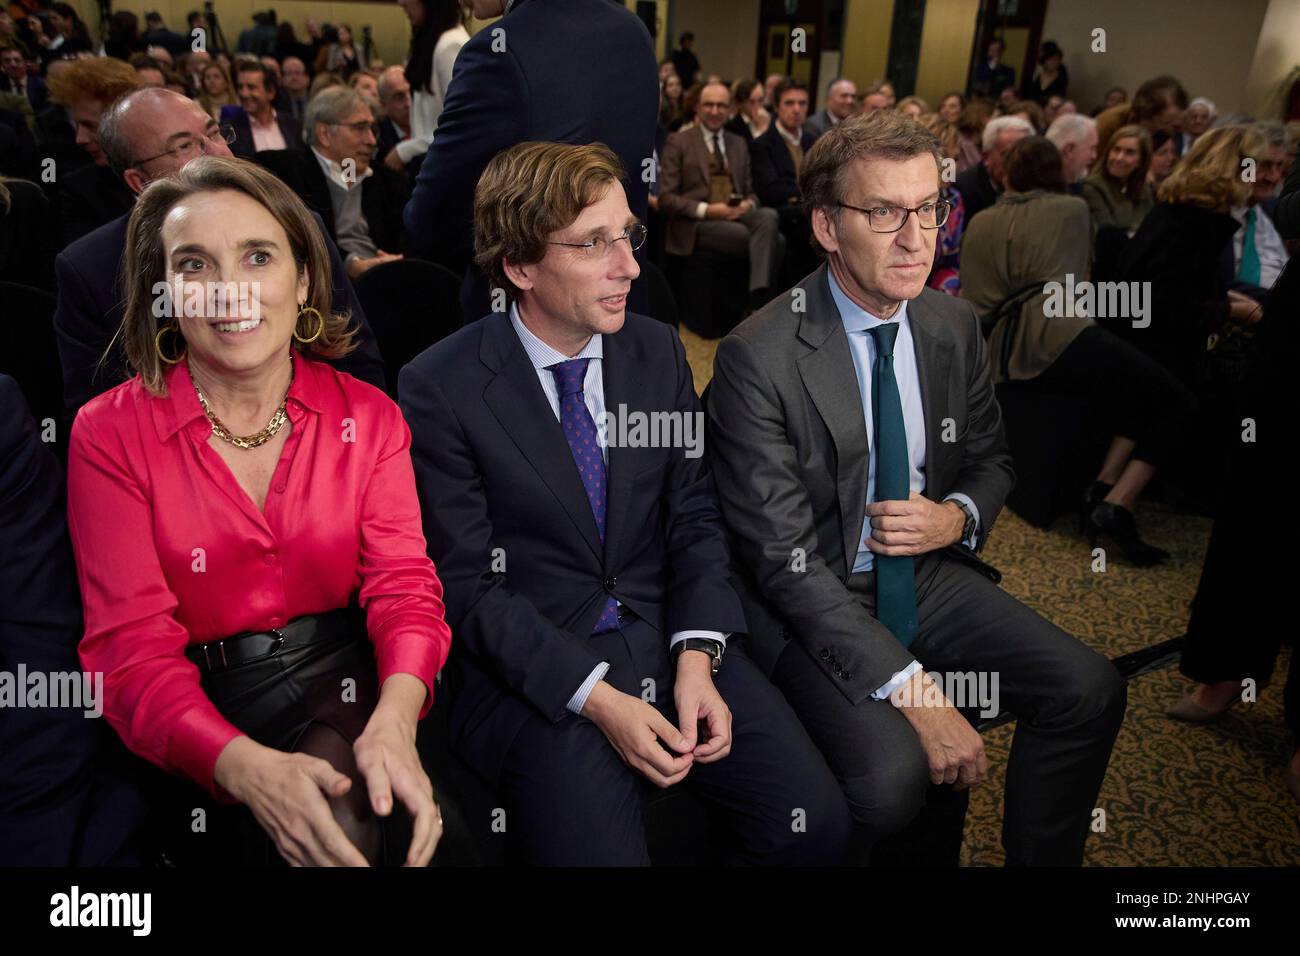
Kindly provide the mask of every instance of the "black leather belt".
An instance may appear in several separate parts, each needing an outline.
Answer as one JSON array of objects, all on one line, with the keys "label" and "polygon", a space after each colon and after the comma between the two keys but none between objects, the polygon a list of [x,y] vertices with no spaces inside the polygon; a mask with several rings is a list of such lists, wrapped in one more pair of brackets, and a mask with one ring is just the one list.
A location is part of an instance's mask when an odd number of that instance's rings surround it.
[{"label": "black leather belt", "polygon": [[359,609],[349,608],[295,618],[282,627],[262,632],[244,632],[228,638],[188,647],[184,654],[205,674],[223,671],[235,667],[267,660],[287,649],[313,644],[363,637],[365,632]]}]

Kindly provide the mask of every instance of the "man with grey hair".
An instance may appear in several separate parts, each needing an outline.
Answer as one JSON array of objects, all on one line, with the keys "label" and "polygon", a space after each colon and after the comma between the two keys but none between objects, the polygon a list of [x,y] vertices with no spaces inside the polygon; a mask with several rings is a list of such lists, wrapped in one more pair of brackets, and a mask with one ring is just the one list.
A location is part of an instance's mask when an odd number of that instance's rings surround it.
[{"label": "man with grey hair", "polygon": [[1035,133],[1032,125],[1025,119],[1015,116],[1001,116],[991,119],[985,126],[982,135],[982,161],[958,174],[953,186],[962,195],[967,224],[976,214],[994,203],[1003,190],[1003,161],[1010,148],[1021,139]]},{"label": "man with grey hair", "polygon": [[[64,380],[64,398],[68,425],[83,404],[129,377],[120,341],[115,334],[122,321],[124,296],[120,276],[129,211],[71,244],[55,259],[58,300],[54,321]],[[151,182],[173,174],[200,155],[230,157],[231,127],[221,125],[194,101],[167,89],[143,88],[125,94],[104,110],[98,129],[98,141],[111,168],[136,195]],[[334,243],[326,237],[331,261],[334,312],[349,312],[357,328],[358,351],[331,364],[381,388],[384,384],[383,365],[374,339]],[[317,216],[318,228],[325,229]]]},{"label": "man with grey hair", "polygon": [[[846,793],[857,827],[858,857],[882,836],[906,826],[926,801],[929,784],[977,785],[988,773],[982,740],[965,715],[1009,712],[1018,718],[1006,783],[1003,843],[1011,865],[1079,865],[1111,749],[1125,710],[1125,682],[1110,662],[996,587],[1001,575],[978,556],[1014,480],[979,319],[970,304],[926,287],[938,234],[951,208],[941,194],[939,143],[932,134],[902,114],[881,112],[848,120],[817,140],[801,169],[801,186],[825,265],[751,317],[718,345],[707,410],[711,459],[724,519],[732,532],[746,589],[747,646],[803,720]],[[997,685],[985,696],[972,690],[971,679]]]},{"label": "man with grey hair", "polygon": [[1180,155],[1185,153],[1192,146],[1196,139],[1213,125],[1218,116],[1215,104],[1206,97],[1196,97],[1189,104],[1183,118],[1183,130],[1181,134]]},{"label": "man with grey hair", "polygon": [[808,119],[804,127],[805,131],[815,137],[820,137],[828,130],[853,114],[857,109],[856,86],[852,80],[839,76],[828,85],[826,108]]},{"label": "man with grey hair", "polygon": [[1046,131],[1046,138],[1056,146],[1061,156],[1064,180],[1072,193],[1077,194],[1079,184],[1087,175],[1097,155],[1098,143],[1095,119],[1076,113],[1066,113],[1057,117]]},{"label": "man with grey hair", "polygon": [[1264,155],[1257,158],[1253,191],[1246,205],[1232,208],[1229,213],[1244,225],[1234,233],[1230,250],[1225,248],[1221,268],[1229,288],[1262,304],[1267,301],[1271,287],[1287,264],[1288,254],[1273,218],[1278,202],[1277,193],[1287,172],[1286,163],[1290,135],[1281,123],[1262,122],[1254,125],[1264,138],[1266,145]]},{"label": "man with grey hair", "polygon": [[409,194],[404,176],[373,162],[378,140],[378,128],[372,107],[366,97],[354,88],[335,86],[320,91],[308,101],[304,122],[304,136],[308,150],[286,149],[258,153],[254,160],[274,173],[301,197],[308,207],[319,214],[344,256],[349,277],[355,280],[377,264],[402,258],[408,242],[401,215]]}]

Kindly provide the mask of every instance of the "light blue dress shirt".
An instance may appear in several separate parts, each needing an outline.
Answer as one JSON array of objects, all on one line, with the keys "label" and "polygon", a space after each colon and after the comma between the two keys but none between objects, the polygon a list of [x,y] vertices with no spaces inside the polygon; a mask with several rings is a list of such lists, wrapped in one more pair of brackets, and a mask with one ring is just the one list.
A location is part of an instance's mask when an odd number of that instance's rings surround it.
[{"label": "light blue dress shirt", "polygon": [[[872,403],[872,371],[875,359],[875,340],[867,330],[887,322],[897,323],[898,331],[894,346],[893,365],[901,402],[908,447],[910,491],[923,492],[925,488],[926,442],[925,419],[915,352],[908,316],[908,301],[903,301],[892,319],[884,320],[872,315],[852,301],[839,286],[832,273],[827,271],[830,290],[846,331],[857,377],[869,444],[867,493],[864,505],[875,501],[876,453]],[[864,544],[871,534],[870,517],[864,517],[852,573],[868,572],[874,568],[874,553]],[[882,700],[908,680],[921,666],[914,661],[871,696]],[[971,498],[955,491],[944,498],[965,504],[976,520],[975,529],[965,543],[973,548],[978,533],[979,511]]]},{"label": "light blue dress shirt", "polygon": [[[605,407],[603,389],[603,336],[595,335],[577,355],[567,356],[552,347],[533,334],[524,324],[518,314],[517,303],[512,303],[509,315],[513,327],[538,375],[539,381],[557,420],[561,419],[560,397],[551,366],[567,361],[586,358],[590,360],[584,379],[584,402],[594,422],[601,422]],[[566,705],[572,713],[580,714],[591,692],[609,669],[608,662],[601,662],[593,670]],[[705,630],[686,630],[673,633],[669,648],[688,638],[702,638],[717,641],[725,648],[727,634]],[[597,428],[597,436],[604,459],[608,465],[608,449],[606,436],[603,429]]]}]

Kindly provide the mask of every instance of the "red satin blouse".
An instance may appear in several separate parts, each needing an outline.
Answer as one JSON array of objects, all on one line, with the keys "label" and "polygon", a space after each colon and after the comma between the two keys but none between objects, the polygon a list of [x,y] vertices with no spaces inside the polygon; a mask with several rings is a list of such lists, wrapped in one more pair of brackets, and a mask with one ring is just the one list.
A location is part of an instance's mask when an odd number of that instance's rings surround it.
[{"label": "red satin blouse", "polygon": [[441,585],[426,551],[409,448],[410,432],[398,408],[382,391],[293,351],[295,371],[286,406],[292,425],[261,512],[207,441],[211,430],[182,361],[166,372],[167,396],[151,396],[137,378],[99,396],[80,410],[71,433],[68,478],[69,524],[84,605],[85,631],[79,654],[87,672],[104,672],[104,715],[132,751],[166,769],[189,776],[215,794],[213,771],[220,752],[240,731],[222,717],[200,687],[198,669],[183,655],[186,646],[283,625],[292,618],[343,607],[358,593],[376,655],[379,682],[400,671],[420,678],[429,690],[421,717],[431,705],[435,675],[446,660],[451,638],[444,616]]}]

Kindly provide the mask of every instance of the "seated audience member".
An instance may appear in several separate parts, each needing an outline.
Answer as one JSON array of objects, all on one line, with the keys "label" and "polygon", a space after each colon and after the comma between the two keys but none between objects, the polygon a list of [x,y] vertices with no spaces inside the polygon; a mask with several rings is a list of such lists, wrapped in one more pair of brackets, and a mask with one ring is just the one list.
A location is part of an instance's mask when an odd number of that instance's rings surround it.
[{"label": "seated audience member", "polygon": [[889,109],[889,103],[888,96],[878,88],[864,92],[861,96],[861,101],[857,112],[866,113]]},{"label": "seated audience member", "polygon": [[1162,364],[1196,392],[1203,386],[1208,336],[1233,332],[1259,320],[1259,302],[1228,288],[1221,264],[1242,224],[1230,213],[1249,204],[1255,186],[1241,178],[1242,160],[1251,159],[1259,169],[1267,154],[1267,140],[1254,125],[1215,128],[1201,135],[1159,189],[1158,200],[1120,256],[1118,279],[1128,282],[1150,282],[1149,326],[1135,329],[1126,318],[1112,323],[1111,328]]},{"label": "seated audience member", "polygon": [[201,75],[201,89],[197,100],[213,118],[220,120],[224,107],[238,105],[238,100],[234,91],[234,86],[228,71],[224,65],[218,62],[212,62],[203,68]]},{"label": "seated audience member", "polygon": [[378,263],[400,259],[407,243],[401,214],[409,194],[404,175],[373,165],[377,126],[370,106],[359,92],[343,87],[327,89],[310,101],[305,118],[307,150],[268,151],[257,154],[256,161],[272,171],[324,221],[327,231],[342,252],[349,278],[354,280]]},{"label": "seated audience member", "polygon": [[151,11],[145,15],[146,29],[142,37],[146,45],[159,46],[167,50],[172,56],[177,57],[189,51],[191,46],[191,39],[167,28],[161,14],[156,11]]},{"label": "seated audience member", "polygon": [[[187,777],[224,803],[228,796],[244,806],[236,846],[222,848],[245,861],[268,857],[271,846],[293,865],[428,864],[442,832],[441,817],[415,747],[416,723],[430,708],[435,679],[450,646],[438,579],[424,549],[409,450],[410,434],[396,406],[383,393],[310,357],[338,358],[353,347],[346,317],[332,313],[329,257],[305,206],[271,174],[231,158],[203,157],[144,190],[132,214],[127,236],[127,295],[122,336],[135,378],[86,404],[72,428],[67,509],[85,610],[84,669],[104,674],[104,715],[131,751],[166,770]],[[409,847],[384,836],[396,800],[414,819]],[[174,285],[187,304],[157,318],[156,282]],[[238,281],[258,283],[254,302],[220,287]],[[194,575],[194,541],[203,541],[208,575]],[[355,435],[340,443],[336,431],[337,422],[356,421]],[[338,693],[343,680],[354,681],[356,701]]]},{"label": "seated audience member", "polygon": [[[1277,534],[1269,522],[1260,520],[1257,498],[1237,491],[1258,482],[1260,476],[1282,474],[1288,463],[1283,460],[1283,449],[1290,450],[1288,442],[1242,442],[1239,422],[1246,417],[1254,419],[1262,434],[1276,434],[1290,400],[1297,349],[1295,316],[1300,308],[1300,268],[1294,259],[1280,276],[1258,328],[1245,377],[1246,389],[1229,414],[1237,423],[1222,434],[1219,445],[1229,460],[1227,479],[1218,486],[1219,502],[1202,573],[1193,602],[1180,664],[1182,674],[1197,683],[1191,693],[1168,708],[1170,717],[1198,724],[1220,720],[1244,695],[1248,680],[1261,690],[1271,682],[1285,632],[1277,623],[1285,619],[1291,602],[1286,562],[1259,560],[1274,544]],[[1293,799],[1300,801],[1300,653],[1293,652],[1284,690],[1284,720],[1293,737],[1284,782]]]},{"label": "seated audience member", "polygon": [[[988,41],[985,58],[976,67],[971,89],[972,95],[995,100],[1005,88],[1016,88],[1016,70],[1002,61],[1006,46],[1002,38],[994,36]],[[955,117],[944,117],[950,123],[955,123]]]},{"label": "seated audience member", "polygon": [[[645,25],[627,8],[601,0],[531,0],[511,5],[507,13],[505,0],[475,0],[475,14],[481,18],[505,13],[492,30],[481,30],[461,47],[438,121],[438,135],[423,159],[404,217],[413,255],[430,258],[466,275],[461,302],[467,320],[490,310],[489,290],[481,275],[472,269],[472,204],[474,189],[488,161],[500,151],[524,141],[601,142],[613,149],[626,169],[637,170],[627,185],[633,215],[645,219],[648,191],[642,172],[655,151],[655,118],[658,105],[655,52]],[[493,50],[493,31],[499,28],[509,34],[509,57]],[[645,283],[633,283],[632,308],[649,309]],[[589,108],[574,110],[573,90],[592,90]],[[421,86],[408,70],[415,97],[412,110],[417,111]]]},{"label": "seated audience member", "polygon": [[[379,95],[378,78],[370,70],[354,72],[348,82],[348,86],[379,106]],[[376,124],[381,117],[376,116]]]},{"label": "seated audience member", "polygon": [[309,88],[308,99],[309,100],[325,89],[336,86],[346,86],[346,84],[338,74],[324,72],[314,74]]},{"label": "seated audience member", "polygon": [[[494,312],[429,349],[401,372],[398,394],[410,428],[426,538],[441,571],[458,648],[450,661],[459,689],[450,704],[453,745],[502,794],[513,849],[526,863],[548,865],[635,865],[647,863],[643,801],[650,788],[684,783],[721,812],[744,864],[836,864],[849,834],[848,813],[836,784],[793,712],[744,654],[742,608],[730,583],[728,546],[703,459],[680,447],[635,448],[619,442],[605,412],[701,420],[689,365],[674,329],[626,310],[627,294],[638,267],[631,251],[646,235],[626,201],[621,163],[607,147],[525,142],[496,156],[484,171],[475,196],[475,242],[479,265],[511,299],[510,313]],[[790,807],[807,807],[808,833],[790,834]],[[494,554],[509,554],[508,564],[489,574]]]},{"label": "seated audience member", "polygon": [[661,79],[660,85],[660,102],[657,124],[670,132],[674,132],[682,125],[684,112],[683,97],[683,89],[679,76],[674,72]]},{"label": "seated audience member", "polygon": [[[761,207],[751,177],[751,157],[743,138],[722,130],[730,103],[730,92],[723,84],[711,84],[702,89],[698,110],[700,125],[671,134],[664,146],[658,208],[667,219],[665,249],[669,255],[690,256],[698,249],[749,259],[751,307],[756,307],[769,298],[777,269],[779,216],[776,209]],[[786,150],[779,104],[777,118],[764,136],[768,139],[779,137],[782,150]],[[802,144],[786,151],[787,158],[803,152]],[[802,132],[802,116],[797,116],[796,137]],[[788,105],[791,116],[797,114],[797,108]],[[806,89],[802,101],[806,110]]]},{"label": "seated audience member", "polygon": [[[1125,683],[1111,663],[997,588],[998,573],[977,556],[1014,480],[979,323],[970,305],[925,288],[937,231],[948,212],[939,194],[939,145],[924,128],[894,113],[880,113],[843,123],[814,144],[800,177],[826,265],[800,284],[803,297],[783,296],[734,330],[718,347],[708,406],[711,458],[723,513],[753,582],[749,641],[818,744],[848,796],[862,846],[904,826],[917,814],[931,782],[967,787],[981,783],[989,768],[980,736],[927,673],[999,672],[1001,708],[1019,717],[1006,784],[1003,842],[1009,865],[1078,865],[1125,702]],[[956,421],[956,441],[937,441],[944,420]]]},{"label": "seated audience member", "polygon": [[[950,205],[947,218],[939,228],[935,246],[935,257],[927,283],[929,287],[953,296],[960,295],[960,253],[966,218],[964,203],[960,193],[946,181],[941,184],[940,198]],[[948,123],[937,113],[928,113],[919,120],[920,124],[932,133],[939,142],[943,159],[952,162],[954,169],[960,158],[961,137],[956,127]]]},{"label": "seated audience member", "polygon": [[1020,98],[1015,90],[1006,87],[999,95],[996,102],[996,115],[1003,116],[1009,115],[1014,104],[1020,102]]},{"label": "seated audience member", "polygon": [[1062,108],[1068,101],[1062,96],[1058,94],[1052,94],[1042,106],[1044,121],[1044,131],[1060,114]]},{"label": "seated audience member", "polygon": [[1095,118],[1100,115],[1104,111],[1116,106],[1127,103],[1128,97],[1125,88],[1116,86],[1107,90],[1102,105],[1094,109],[1092,115]]},{"label": "seated audience member", "polygon": [[1056,147],[1061,158],[1063,179],[1070,194],[1079,195],[1081,190],[1080,184],[1087,176],[1096,158],[1097,150],[1096,122],[1091,118],[1075,113],[1068,113],[1057,117],[1047,130],[1045,136]]},{"label": "seated audience member", "polygon": [[1284,179],[1288,139],[1286,128],[1278,123],[1259,123],[1256,128],[1265,138],[1265,152],[1257,164],[1253,187],[1245,203],[1232,207],[1231,214],[1244,226],[1233,235],[1231,261],[1225,249],[1222,267],[1228,278],[1228,288],[1261,303],[1266,302],[1271,288],[1286,265],[1288,258],[1287,250],[1271,216],[1277,204],[1274,192]]},{"label": "seated audience member", "polygon": [[1147,183],[1147,171],[1151,160],[1152,146],[1151,135],[1143,127],[1132,125],[1122,127],[1113,133],[1095,170],[1082,181],[1080,194],[1088,204],[1093,232],[1104,226],[1111,226],[1132,236],[1155,204],[1154,192]]},{"label": "seated audience member", "polygon": [[42,31],[37,37],[37,41],[41,48],[41,58],[46,64],[55,58],[62,58],[81,53],[88,54],[94,49],[87,28],[74,7],[64,2],[57,2],[50,5],[48,18],[49,32]]},{"label": "seated audience member", "polygon": [[1113,539],[1133,565],[1147,566],[1169,558],[1169,553],[1141,541],[1132,512],[1143,489],[1190,431],[1194,396],[1168,371],[1127,342],[1106,331],[1087,316],[1049,315],[1047,283],[1085,282],[1091,247],[1087,207],[1082,199],[1066,194],[1062,157],[1048,139],[1030,136],[1013,146],[1006,159],[1007,192],[968,228],[962,264],[962,296],[971,303],[987,331],[993,382],[1032,381],[1043,396],[1059,394],[1087,402],[1114,430],[1114,437],[1094,482],[1083,496],[1080,525],[1092,548],[1098,538]]},{"label": "seated audience member", "polygon": [[189,97],[190,95],[188,84],[182,74],[174,70],[169,69],[164,73],[165,81],[164,88],[183,96]]},{"label": "seated audience member", "polygon": [[1055,41],[1047,40],[1041,44],[1036,68],[1031,76],[1026,77],[1021,96],[1042,106],[1053,95],[1066,96],[1069,80],[1068,71],[1063,64],[1063,52]]},{"label": "seated audience member", "polygon": [[92,159],[91,165],[67,172],[56,170],[54,193],[60,226],[60,246],[65,245],[129,210],[134,199],[109,167],[98,140],[98,126],[102,112],[118,97],[141,85],[138,75],[126,62],[106,57],[75,61],[50,78],[50,92],[55,104],[66,108],[76,127],[76,142]]},{"label": "seated audience member", "polygon": [[856,86],[852,80],[841,77],[832,81],[827,88],[827,104],[825,109],[809,117],[804,128],[814,139],[856,112],[857,105]]},{"label": "seated audience member", "polygon": [[1047,125],[1045,114],[1041,106],[1033,100],[1021,100],[1012,104],[1005,115],[1017,116],[1029,122],[1035,131],[1035,135],[1042,135]]},{"label": "seated audience member", "polygon": [[945,121],[954,124],[958,123],[963,111],[968,105],[964,96],[960,93],[954,91],[945,95],[939,103],[938,112]]},{"label": "seated audience member", "polygon": [[895,109],[897,101],[897,96],[893,84],[886,80],[880,80],[873,83],[871,88],[873,92],[880,92],[886,97],[885,108],[890,110]]},{"label": "seated audience member", "polygon": [[145,54],[140,54],[131,58],[130,64],[136,72],[142,86],[161,87],[166,87],[166,78],[165,69],[162,63],[156,59]]},{"label": "seated audience member", "polygon": [[1186,152],[1200,135],[1209,129],[1214,123],[1218,116],[1215,104],[1205,97],[1195,97],[1189,104],[1183,116],[1182,131],[1182,146],[1178,151],[1180,155]]},{"label": "seated audience member", "polygon": [[470,40],[459,0],[399,0],[412,25],[413,35],[405,74],[411,90],[411,135],[384,159],[391,170],[402,171],[409,164],[421,160],[428,151],[448,101],[454,66],[462,49]]},{"label": "seated audience member", "polygon": [[931,112],[926,101],[919,96],[908,96],[899,101],[896,111],[918,121],[924,116]]},{"label": "seated audience member", "polygon": [[[976,97],[957,111],[957,119],[953,120],[946,117],[953,114],[951,108],[946,112],[941,108],[938,114],[947,122],[956,125],[961,137],[961,148],[957,168],[958,174],[979,164],[982,159],[982,138],[984,128],[993,116],[993,105],[991,100]],[[956,94],[949,94],[948,101]]]},{"label": "seated audience member", "polygon": [[[98,688],[82,683],[93,695],[79,706],[0,707],[0,866],[138,866],[145,862],[137,840],[147,812],[141,796],[117,770],[120,750],[96,716]],[[0,555],[0,658],[7,674],[45,674],[52,683],[65,674],[81,678],[77,649],[83,630],[75,567],[68,537],[62,470],[15,380],[0,374]]]},{"label": "seated audience member", "polygon": [[[774,95],[777,103],[776,120],[765,134],[754,141],[751,150],[754,191],[761,203],[776,210],[780,219],[780,230],[786,238],[787,274],[790,282],[797,281],[817,266],[817,259],[812,249],[809,222],[799,189],[799,170],[807,151],[816,139],[803,121],[808,105],[808,89],[798,80],[788,79],[779,85]],[[840,117],[832,126],[847,117]]]},{"label": "seated audience member", "polygon": [[302,148],[302,124],[287,114],[278,112],[272,105],[278,90],[272,73],[261,61],[242,59],[236,63],[236,89],[240,106],[222,109],[220,119],[235,128],[235,138],[231,146],[232,153],[239,158],[251,158],[259,151]]},{"label": "seated audience member", "polygon": [[1147,172],[1147,183],[1153,193],[1170,173],[1178,157],[1177,142],[1179,134],[1163,130],[1157,130],[1152,136],[1151,158]]},{"label": "seated audience member", "polygon": [[963,198],[967,224],[981,211],[994,203],[1002,190],[1003,162],[1006,154],[1017,141],[1034,133],[1033,126],[1024,118],[1009,116],[999,116],[988,121],[981,135],[982,158],[980,163],[956,175],[954,186]]},{"label": "seated audience member", "polygon": [[33,113],[38,113],[48,105],[49,93],[45,81],[37,74],[29,74],[23,52],[15,46],[0,46],[0,93],[13,93],[25,98],[32,108]]},{"label": "seated audience member", "polygon": [[[1122,103],[1109,107],[1097,116],[1098,144],[1109,144],[1117,131],[1122,127],[1137,125],[1150,134],[1157,130],[1176,131],[1182,124],[1184,111],[1188,105],[1188,97],[1181,83],[1173,76],[1163,75],[1144,82],[1135,93],[1131,103]],[[1098,159],[1099,168],[1108,161],[1104,152]]]},{"label": "seated audience member", "polygon": [[405,67],[393,66],[384,70],[379,77],[378,87],[379,101],[383,115],[380,125],[376,162],[381,162],[386,154],[399,143],[411,137],[411,100],[410,85],[405,75]]},{"label": "seated audience member", "polygon": [[35,182],[0,175],[0,280],[54,291],[53,262],[58,249],[58,222],[44,193]]},{"label": "seated audience member", "polygon": [[733,105],[736,113],[725,124],[725,129],[741,137],[749,144],[766,133],[772,122],[772,116],[763,106],[763,87],[756,79],[737,80],[731,87]]},{"label": "seated audience member", "polygon": [[[118,329],[122,322],[125,293],[120,274],[129,214],[124,214],[67,247],[56,259],[58,303],[54,319],[64,383],[65,404],[69,425],[79,408],[96,395],[126,380],[129,372]],[[118,100],[106,113],[99,129],[106,156],[132,193],[140,193],[149,183],[173,174],[199,155],[229,156],[228,138],[233,132],[220,126],[194,102],[169,91],[147,89]],[[352,315],[355,349],[338,361],[338,368],[382,389],[384,385],[383,364],[374,339],[335,246],[317,218],[331,263],[334,313]]]},{"label": "seated audience member", "polygon": [[[301,122],[306,109],[310,80],[304,61],[296,56],[290,56],[285,58],[281,65],[281,90],[284,105],[283,109],[290,117]],[[290,26],[286,23],[281,26]]]}]

